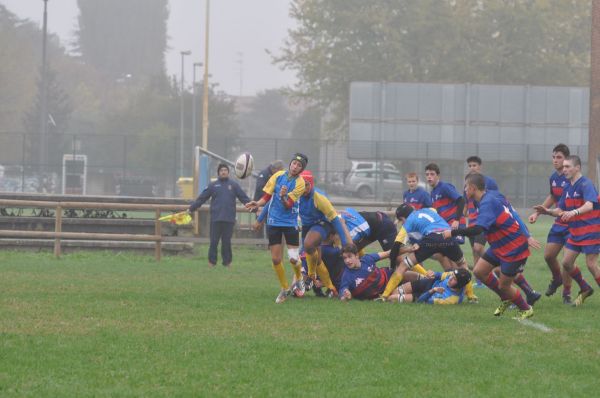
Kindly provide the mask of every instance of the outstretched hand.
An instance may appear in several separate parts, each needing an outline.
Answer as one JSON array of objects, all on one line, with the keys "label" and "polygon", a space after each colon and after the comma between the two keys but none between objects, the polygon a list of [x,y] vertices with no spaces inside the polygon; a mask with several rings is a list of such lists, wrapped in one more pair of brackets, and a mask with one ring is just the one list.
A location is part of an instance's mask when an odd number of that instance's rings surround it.
[{"label": "outstretched hand", "polygon": [[540,242],[535,239],[536,238],[530,237],[528,239],[528,243],[529,247],[533,248],[534,249],[540,249],[541,247],[541,246]]}]

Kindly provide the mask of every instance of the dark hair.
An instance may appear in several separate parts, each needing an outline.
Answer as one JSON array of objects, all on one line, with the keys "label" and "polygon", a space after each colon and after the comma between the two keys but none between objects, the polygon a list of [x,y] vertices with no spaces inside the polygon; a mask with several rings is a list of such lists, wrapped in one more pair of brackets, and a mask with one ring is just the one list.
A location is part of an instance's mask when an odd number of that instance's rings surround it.
[{"label": "dark hair", "polygon": [[352,244],[346,244],[342,249],[342,254],[345,253],[350,253],[356,255],[358,255],[358,249],[356,245]]},{"label": "dark hair", "polygon": [[301,153],[296,153],[292,158],[292,159],[290,162],[290,163],[295,160],[301,163],[302,165],[302,170],[306,169],[307,163],[308,165],[308,160],[307,156]]},{"label": "dark hair", "polygon": [[485,179],[483,175],[478,173],[471,173],[466,176],[465,180],[466,184],[470,184],[474,185],[477,189],[481,191],[485,190]]},{"label": "dark hair", "polygon": [[565,157],[569,157],[570,155],[570,150],[568,146],[566,144],[560,143],[553,148],[553,153],[555,152],[559,152],[563,154]]},{"label": "dark hair", "polygon": [[573,162],[573,166],[581,166],[581,160],[579,156],[576,155],[566,156],[565,160],[568,160]]},{"label": "dark hair", "polygon": [[414,210],[415,209],[411,206],[405,203],[404,203],[397,207],[395,214],[397,219],[403,218],[407,218]]},{"label": "dark hair", "polygon": [[457,281],[457,283],[456,288],[461,289],[469,283],[471,279],[471,274],[469,270],[463,268],[459,268],[452,271]]},{"label": "dark hair", "polygon": [[482,159],[480,157],[476,156],[471,156],[466,159],[467,164],[468,163],[476,162],[479,166],[480,165],[482,164]]},{"label": "dark hair", "polygon": [[434,163],[429,163],[431,164],[426,165],[425,170],[426,171],[430,170],[436,172],[437,175],[441,174],[440,169],[438,165]]},{"label": "dark hair", "polygon": [[482,173],[473,170],[469,170],[465,176],[464,179],[467,180],[467,178],[471,175],[476,174],[480,174]]}]

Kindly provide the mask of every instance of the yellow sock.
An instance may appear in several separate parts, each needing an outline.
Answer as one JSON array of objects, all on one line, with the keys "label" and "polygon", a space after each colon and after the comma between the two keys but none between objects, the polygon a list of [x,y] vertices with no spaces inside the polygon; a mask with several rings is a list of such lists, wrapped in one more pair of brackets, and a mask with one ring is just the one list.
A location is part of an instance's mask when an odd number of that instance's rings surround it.
[{"label": "yellow sock", "polygon": [[316,276],[316,272],[317,266],[320,261],[319,257],[319,253],[316,249],[312,254],[306,253],[307,266],[308,270],[308,274],[311,278],[312,277]]},{"label": "yellow sock", "polygon": [[287,290],[289,287],[288,282],[285,275],[285,271],[283,266],[280,262],[279,264],[273,264],[273,268],[278,278],[281,288]]},{"label": "yellow sock", "polygon": [[290,262],[292,266],[295,276],[296,280],[302,280],[301,265],[299,261],[299,259],[296,263],[292,262]]},{"label": "yellow sock", "polygon": [[325,286],[330,289],[335,290],[335,288],[332,282],[328,271],[325,265],[321,262],[317,266],[316,270],[318,275],[320,279],[324,285]]},{"label": "yellow sock", "polygon": [[427,272],[421,264],[417,264],[410,270],[417,272],[422,275],[426,275],[427,273]]},{"label": "yellow sock", "polygon": [[359,258],[360,257],[363,257],[365,254],[364,248],[362,249],[360,249],[358,253]]},{"label": "yellow sock", "polygon": [[473,290],[473,280],[469,281],[465,287],[465,294],[467,297],[468,298],[472,298],[476,297]]},{"label": "yellow sock", "polygon": [[382,295],[384,297],[389,297],[394,289],[396,289],[401,282],[402,282],[403,278],[404,275],[396,272],[394,272],[390,277],[390,278]]}]

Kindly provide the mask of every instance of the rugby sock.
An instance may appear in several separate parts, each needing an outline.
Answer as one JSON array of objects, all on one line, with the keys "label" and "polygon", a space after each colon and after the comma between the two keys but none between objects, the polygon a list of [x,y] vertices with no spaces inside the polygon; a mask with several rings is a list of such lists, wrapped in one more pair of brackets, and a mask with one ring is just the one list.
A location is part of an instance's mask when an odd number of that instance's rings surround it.
[{"label": "rugby sock", "polygon": [[514,279],[515,285],[516,283],[526,295],[529,295],[533,293],[533,290],[525,278],[522,273],[518,273],[515,277]]},{"label": "rugby sock", "polygon": [[414,271],[422,275],[426,275],[427,273],[427,272],[421,264],[416,264],[416,265],[412,267],[411,271]]},{"label": "rugby sock", "polygon": [[467,297],[468,298],[477,298],[473,290],[473,281],[471,280],[465,286],[465,294]]},{"label": "rugby sock", "polygon": [[553,281],[560,282],[564,281],[563,280],[561,273],[560,266],[558,267],[549,266],[552,276]]},{"label": "rugby sock", "polygon": [[577,281],[576,282],[579,286],[582,291],[591,289],[590,285],[585,281],[583,277],[579,268],[578,267],[574,267],[572,271],[569,274],[573,280]]},{"label": "rugby sock", "polygon": [[515,290],[516,294],[512,301],[520,310],[526,310],[530,309],[530,307],[525,300],[521,294],[519,290]]},{"label": "rugby sock", "polygon": [[489,288],[495,292],[496,294],[502,298],[502,295],[499,289],[499,281],[495,274],[491,271],[487,278],[483,283]]},{"label": "rugby sock", "polygon": [[302,267],[301,264],[298,259],[295,263],[290,261],[292,267],[295,275],[295,278],[298,282],[298,280],[302,280],[302,275],[301,271]]},{"label": "rugby sock", "polygon": [[316,271],[318,263],[320,262],[318,250],[316,250],[311,254],[307,252],[306,255],[307,265],[308,271],[308,276],[314,278],[316,275]]},{"label": "rugby sock", "polygon": [[285,275],[285,271],[283,266],[281,262],[277,264],[273,264],[273,268],[278,278],[280,285],[282,289],[288,290],[289,287],[288,282]]},{"label": "rugby sock", "polygon": [[[562,292],[563,297],[572,295],[571,294],[572,283],[572,279],[569,275],[567,271],[563,269],[561,273],[563,282],[563,294]],[[576,265],[575,268],[577,268]]]},{"label": "rugby sock", "polygon": [[330,278],[329,272],[328,271],[325,265],[321,262],[320,262],[316,268],[316,271],[320,280],[323,282],[324,286],[332,290],[333,290],[337,291],[334,286]]},{"label": "rugby sock", "polygon": [[599,277],[595,278],[595,280],[600,287],[600,275]]},{"label": "rugby sock", "polygon": [[390,296],[391,294],[398,286],[402,281],[404,275],[396,272],[394,272],[390,277],[382,296],[386,298]]}]

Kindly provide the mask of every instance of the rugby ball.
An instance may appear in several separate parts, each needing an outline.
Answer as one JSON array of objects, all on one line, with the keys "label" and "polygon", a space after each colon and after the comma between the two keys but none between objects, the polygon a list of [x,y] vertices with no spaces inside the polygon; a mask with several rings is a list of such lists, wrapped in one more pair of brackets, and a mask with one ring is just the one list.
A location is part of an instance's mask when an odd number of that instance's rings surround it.
[{"label": "rugby ball", "polygon": [[235,169],[234,169],[236,177],[240,179],[243,179],[251,175],[253,169],[254,163],[253,157],[250,153],[246,152],[238,157],[235,163]]}]

